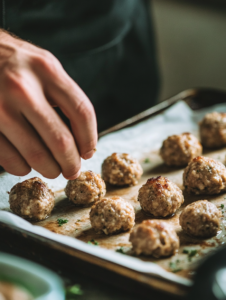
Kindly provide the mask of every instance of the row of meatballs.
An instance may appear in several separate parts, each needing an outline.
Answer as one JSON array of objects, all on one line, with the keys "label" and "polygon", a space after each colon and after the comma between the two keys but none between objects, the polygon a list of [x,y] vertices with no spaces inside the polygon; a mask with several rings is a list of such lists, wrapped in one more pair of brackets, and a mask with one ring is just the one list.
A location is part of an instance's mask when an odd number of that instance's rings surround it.
[{"label": "row of meatballs", "polygon": [[[127,154],[120,154],[114,153],[105,160],[102,166],[103,181],[99,175],[89,171],[83,172],[76,180],[68,181],[65,191],[68,198],[77,205],[86,206],[95,203],[92,207],[90,213],[90,220],[93,228],[98,232],[110,234],[131,229],[134,225],[135,214],[132,206],[119,197],[103,198],[106,192],[105,181],[115,185],[136,185],[143,172],[139,162]],[[188,133],[169,137],[163,142],[160,154],[167,165],[181,166],[188,165],[184,172],[183,178],[185,190],[191,193],[200,194],[216,194],[226,190],[226,174],[224,165],[212,159],[199,156],[202,152],[202,146],[194,136]],[[10,206],[13,212],[26,218],[40,220],[45,219],[52,211],[54,204],[54,195],[47,185],[38,178],[32,178],[14,186],[10,192]],[[157,220],[153,221],[148,220],[137,226],[129,236],[136,254],[151,254],[157,257],[173,254],[179,246],[179,240],[174,230],[168,224]],[[184,201],[182,191],[173,183],[162,176],[148,180],[139,191],[138,199],[142,208],[147,213],[159,217],[164,217],[174,214]],[[180,217],[180,223],[185,232],[191,235],[204,237],[215,235],[219,227],[221,214],[213,204],[205,200],[196,202],[186,207]],[[208,147],[219,146],[219,134],[223,144],[223,127],[225,114],[212,113],[206,116],[200,125],[200,131],[203,144]],[[210,142],[217,137],[218,143]]]},{"label": "row of meatballs", "polygon": [[218,148],[226,145],[226,113],[213,112],[206,115],[199,125],[199,130],[200,134],[201,144],[196,137],[189,133],[185,133],[178,135],[174,135],[170,136],[164,141],[160,150],[160,154],[165,163],[170,166],[174,166],[183,167],[187,165],[192,159],[202,154],[202,146],[209,148]]},{"label": "row of meatballs", "polygon": [[[90,212],[90,221],[93,228],[96,232],[104,232],[106,235],[129,230],[134,226],[135,215],[133,207],[120,197],[104,198],[106,190],[105,183],[98,173],[96,174],[91,171],[82,172],[76,180],[68,181],[65,191],[70,201],[80,206],[86,206],[94,203]],[[12,211],[23,217],[41,220],[46,218],[50,214],[54,204],[54,194],[40,178],[32,178],[16,185],[11,189],[9,200]],[[156,220],[148,220],[135,227],[130,236],[130,240],[136,254],[152,255],[156,257],[171,255],[179,248],[179,240],[176,233],[172,227],[162,221]],[[138,200],[145,213],[158,217],[165,217],[174,214],[184,201],[183,193],[178,186],[164,177],[160,176],[155,178],[150,178],[140,189],[138,195]],[[226,169],[224,165],[212,159],[204,157],[197,157],[190,162],[184,172],[184,183],[189,184],[188,180],[190,180],[189,191],[197,193],[197,186],[194,190],[194,185],[199,186],[199,193],[218,193],[226,189]],[[180,224],[185,232],[193,236],[207,237],[215,235],[219,228],[221,213],[213,204],[205,200],[192,203],[185,208],[180,216]],[[126,163],[128,166],[128,154],[114,154],[105,160],[109,163],[110,159],[114,161],[114,167],[116,164],[115,157],[121,158],[126,157]],[[137,171],[139,163],[135,160],[130,158],[129,168],[134,163],[133,169]],[[205,186],[200,188],[199,178]],[[213,176],[214,181],[210,180]]]}]

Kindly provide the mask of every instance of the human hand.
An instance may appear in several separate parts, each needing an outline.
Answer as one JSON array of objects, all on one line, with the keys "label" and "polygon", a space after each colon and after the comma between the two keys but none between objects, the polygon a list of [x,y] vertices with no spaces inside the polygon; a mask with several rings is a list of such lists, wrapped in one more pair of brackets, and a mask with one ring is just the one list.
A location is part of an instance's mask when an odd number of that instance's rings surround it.
[{"label": "human hand", "polygon": [[[68,179],[74,179],[79,176],[81,161],[80,157],[86,159],[91,158],[95,151],[97,140],[97,127],[95,113],[92,104],[82,90],[66,73],[58,60],[49,52],[22,40],[13,37],[4,31],[0,31],[0,163],[6,171],[14,175],[21,176],[28,174],[32,168],[48,178],[55,178],[61,173]],[[52,106],[58,106],[70,121],[72,133],[54,110]]]}]

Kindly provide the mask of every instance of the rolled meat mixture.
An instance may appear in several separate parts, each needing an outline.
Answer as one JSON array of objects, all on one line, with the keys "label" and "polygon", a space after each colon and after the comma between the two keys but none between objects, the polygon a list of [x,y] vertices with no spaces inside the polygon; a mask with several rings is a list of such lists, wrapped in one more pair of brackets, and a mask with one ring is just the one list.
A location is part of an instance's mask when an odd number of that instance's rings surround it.
[{"label": "rolled meat mixture", "polygon": [[210,148],[216,148],[221,147],[226,145],[226,113],[222,113],[215,112],[207,114],[206,115],[199,125],[200,127],[200,132],[201,142],[205,147]]},{"label": "rolled meat mixture", "polygon": [[138,200],[142,208],[145,212],[153,215],[157,217],[165,217],[174,214],[179,207],[181,206],[184,201],[184,198],[181,190],[176,184],[172,182],[168,179],[162,176],[159,176],[148,179],[146,183],[140,188],[138,195]]},{"label": "rolled meat mixture", "polygon": [[11,190],[9,194],[9,201],[11,210],[16,214],[24,218],[29,219],[37,220],[38,221],[43,220],[49,216],[54,206],[54,194],[51,189],[48,188],[47,184],[37,177],[29,179],[15,185]]},{"label": "rolled meat mixture", "polygon": [[189,235],[197,237],[210,237],[215,236],[220,228],[220,217],[222,217],[222,214],[217,208],[214,204],[206,200],[199,200],[188,205],[182,212],[179,218],[180,225],[185,232]]},{"label": "rolled meat mixture", "polygon": [[87,206],[99,200],[106,195],[106,187],[105,183],[98,173],[97,174],[91,171],[84,171],[86,172],[81,172],[80,176],[77,179],[73,180],[69,180],[66,186],[65,191],[66,194],[70,201],[79,206]]},{"label": "rolled meat mixture", "polygon": [[134,225],[135,215],[133,206],[125,201],[120,197],[104,198],[94,204],[91,209],[90,214],[90,221],[92,226],[95,231],[99,233],[103,232],[107,235],[123,231],[127,231],[131,229]]},{"label": "rolled meat mixture", "polygon": [[162,146],[160,150],[160,155],[164,161],[168,166],[175,166],[182,167],[187,165],[191,160],[197,156],[202,154],[202,147],[200,143],[196,137],[190,133],[181,133],[183,134],[169,136],[165,141],[164,139]]},{"label": "rolled meat mixture", "polygon": [[117,153],[113,153],[113,154],[105,159],[102,165],[102,176],[105,182],[107,182],[113,185],[117,185],[120,186],[124,185],[128,185],[132,186],[137,184],[143,172],[142,168],[138,161],[131,156],[131,155],[124,153],[121,154]]},{"label": "rolled meat mixture", "polygon": [[218,194],[226,190],[226,169],[224,165],[220,162],[208,157],[198,156],[191,161],[185,169],[183,175],[183,182],[185,189],[188,193],[198,194]]},{"label": "rolled meat mixture", "polygon": [[149,255],[153,256],[157,258],[170,256],[174,254],[178,250],[179,246],[179,239],[175,231],[171,225],[163,221],[155,220],[146,220],[134,228],[130,235],[130,241],[132,244],[134,252],[138,255],[142,254],[145,255]]}]

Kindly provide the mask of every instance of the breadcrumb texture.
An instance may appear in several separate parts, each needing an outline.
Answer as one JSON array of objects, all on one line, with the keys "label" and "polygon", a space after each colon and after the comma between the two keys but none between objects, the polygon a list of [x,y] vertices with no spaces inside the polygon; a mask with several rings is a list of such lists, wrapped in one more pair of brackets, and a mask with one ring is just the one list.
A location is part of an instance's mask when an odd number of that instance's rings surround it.
[{"label": "breadcrumb texture", "polygon": [[183,181],[185,189],[188,193],[199,194],[218,194],[226,190],[226,169],[224,165],[220,162],[208,157],[198,156],[191,161],[185,169],[183,175]]},{"label": "breadcrumb texture", "polygon": [[120,197],[115,196],[110,198],[104,198],[93,205],[90,212],[90,221],[92,226],[95,231],[99,233],[103,232],[107,235],[124,231],[128,231],[134,226],[135,214],[134,209],[132,205],[128,203]]},{"label": "breadcrumb texture", "polygon": [[222,113],[214,112],[212,113],[207,114],[204,118],[200,123],[200,134],[202,145],[208,148],[218,148],[226,145],[226,113]]},{"label": "breadcrumb texture", "polygon": [[202,146],[196,137],[190,133],[181,133],[183,134],[169,136],[165,141],[164,139],[162,146],[160,150],[160,155],[164,161],[168,166],[176,166],[180,167],[185,166],[194,158],[197,156],[202,154]]},{"label": "breadcrumb texture", "polygon": [[99,174],[97,174],[91,171],[84,171],[86,172],[81,172],[80,176],[77,179],[73,180],[69,180],[67,184],[65,189],[65,193],[69,200],[71,201],[75,204],[79,206],[87,206],[99,200],[106,195],[106,187],[105,183]]},{"label": "breadcrumb texture", "polygon": [[9,202],[11,210],[16,214],[24,218],[29,219],[40,221],[46,219],[50,214],[54,206],[54,194],[51,189],[48,188],[47,184],[37,177],[29,179],[15,185],[11,190],[9,194]]},{"label": "breadcrumb texture", "polygon": [[145,212],[153,215],[157,217],[165,217],[174,214],[179,207],[183,204],[184,198],[181,190],[176,184],[172,182],[168,179],[162,176],[159,176],[148,179],[146,183],[140,188],[138,196],[138,200],[142,208]]},{"label": "breadcrumb texture", "polygon": [[222,214],[217,208],[214,204],[206,200],[200,200],[195,202],[188,205],[182,212],[179,218],[180,225],[185,232],[189,235],[197,237],[210,237],[215,236],[220,228],[220,217],[222,217]]},{"label": "breadcrumb texture", "polygon": [[130,235],[130,241],[132,244],[134,252],[138,255],[142,254],[145,255],[151,255],[157,258],[170,256],[174,254],[178,250],[179,246],[179,239],[173,227],[167,223],[163,221],[155,220],[146,220],[142,222],[142,223],[135,227]]},{"label": "breadcrumb texture", "polygon": [[124,153],[121,154],[117,153],[113,153],[113,154],[105,159],[102,165],[102,176],[105,182],[107,182],[113,185],[117,185],[119,186],[124,185],[128,185],[132,186],[137,184],[143,172],[142,168],[138,161],[131,156],[131,155]]}]

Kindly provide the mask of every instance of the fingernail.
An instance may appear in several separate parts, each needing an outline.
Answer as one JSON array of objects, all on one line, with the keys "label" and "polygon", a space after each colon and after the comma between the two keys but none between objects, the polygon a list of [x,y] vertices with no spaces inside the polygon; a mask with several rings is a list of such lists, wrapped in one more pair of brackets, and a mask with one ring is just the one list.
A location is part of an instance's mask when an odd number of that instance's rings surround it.
[{"label": "fingernail", "polygon": [[69,180],[73,180],[79,177],[79,176],[81,172],[81,170],[79,170],[76,174],[70,177],[66,177],[68,178],[65,177],[65,178]]},{"label": "fingernail", "polygon": [[96,149],[94,149],[90,151],[83,155],[82,154],[82,158],[86,160],[87,159],[91,158],[93,156],[96,151]]}]

